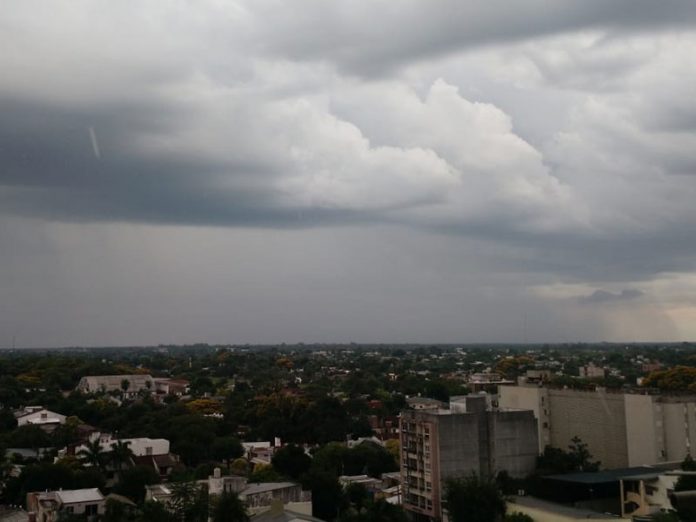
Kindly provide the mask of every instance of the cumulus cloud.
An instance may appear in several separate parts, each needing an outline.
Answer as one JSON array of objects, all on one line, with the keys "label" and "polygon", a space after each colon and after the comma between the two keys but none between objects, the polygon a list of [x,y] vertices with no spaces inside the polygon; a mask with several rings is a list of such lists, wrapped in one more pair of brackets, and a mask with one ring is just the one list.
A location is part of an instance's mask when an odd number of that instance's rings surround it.
[{"label": "cumulus cloud", "polygon": [[[696,79],[691,57],[696,50],[696,8],[692,2],[647,0],[526,2],[328,2],[300,0],[292,5],[272,0],[205,2],[60,2],[47,6],[31,1],[13,1],[0,22],[0,185],[0,217],[7,222],[5,248],[16,252],[0,260],[20,281],[31,277],[17,260],[37,247],[16,230],[47,230],[65,243],[72,235],[56,232],[55,223],[81,223],[75,228],[120,224],[119,242],[128,246],[128,226],[253,228],[258,237],[270,237],[278,230],[296,229],[304,245],[312,234],[359,226],[390,237],[392,225],[408,232],[398,247],[404,257],[414,256],[427,237],[436,255],[463,257],[459,244],[475,250],[461,267],[455,262],[437,268],[454,279],[475,265],[477,276],[464,282],[480,302],[493,291],[488,310],[503,302],[505,292],[554,308],[558,300],[524,288],[582,285],[565,303],[566,325],[575,320],[585,330],[599,318],[571,319],[587,303],[612,302],[616,309],[647,302],[631,288],[647,288],[668,273],[691,274],[696,268],[696,123],[690,87]],[[402,271],[383,290],[394,297],[407,272]],[[678,291],[665,285],[659,299],[666,304]],[[689,304],[679,298],[679,318],[690,317]],[[50,259],[60,255],[64,246],[39,250]],[[655,319],[662,333],[673,331],[669,320]],[[432,301],[448,286],[434,283]],[[644,309],[645,317],[659,315],[656,308]],[[411,295],[425,296],[425,283]]]}]

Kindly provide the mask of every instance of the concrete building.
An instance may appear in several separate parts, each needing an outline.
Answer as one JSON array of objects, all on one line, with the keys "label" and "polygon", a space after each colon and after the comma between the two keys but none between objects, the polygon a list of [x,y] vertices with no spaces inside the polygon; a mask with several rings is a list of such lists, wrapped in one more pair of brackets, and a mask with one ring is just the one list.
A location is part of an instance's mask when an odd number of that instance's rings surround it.
[{"label": "concrete building", "polygon": [[532,410],[537,420],[539,435],[539,452],[547,445],[563,449],[567,448],[573,437],[578,436],[588,447],[595,460],[600,460],[602,468],[613,469],[682,461],[696,442],[696,396],[670,396],[613,392],[600,388],[595,391],[550,388],[535,386],[502,386],[499,390],[499,405],[503,408],[519,408]]},{"label": "concrete building", "polygon": [[621,516],[625,518],[629,517],[648,516],[672,510],[673,506],[670,497],[679,478],[683,474],[696,474],[692,472],[685,472],[680,470],[665,472],[655,468],[653,472],[621,478],[620,486]]},{"label": "concrete building", "polygon": [[606,374],[605,368],[596,366],[592,363],[587,364],[589,365],[579,367],[578,374],[579,372],[579,377],[586,378],[604,378]]},{"label": "concrete building", "polygon": [[467,396],[463,402],[459,401],[448,409],[413,411],[403,411],[400,419],[401,437],[401,473],[404,508],[410,511],[416,520],[439,520],[443,517],[442,497],[446,479],[476,474],[484,478],[493,477],[497,472],[505,470],[513,477],[524,477],[534,470],[538,449],[536,422],[531,411],[512,410],[506,411],[488,409],[486,396]]}]

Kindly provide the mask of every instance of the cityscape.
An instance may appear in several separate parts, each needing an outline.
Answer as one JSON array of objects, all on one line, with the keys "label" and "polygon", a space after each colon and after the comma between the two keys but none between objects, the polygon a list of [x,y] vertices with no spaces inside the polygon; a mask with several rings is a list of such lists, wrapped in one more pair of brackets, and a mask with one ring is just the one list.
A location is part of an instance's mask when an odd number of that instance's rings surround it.
[{"label": "cityscape", "polygon": [[691,444],[696,441],[696,374],[693,344],[603,344],[565,345],[295,345],[261,346],[204,345],[106,348],[10,349],[0,353],[0,442],[5,452],[2,470],[2,497],[5,520],[148,520],[357,521],[515,520],[689,520],[696,507],[696,465],[691,458]]}]

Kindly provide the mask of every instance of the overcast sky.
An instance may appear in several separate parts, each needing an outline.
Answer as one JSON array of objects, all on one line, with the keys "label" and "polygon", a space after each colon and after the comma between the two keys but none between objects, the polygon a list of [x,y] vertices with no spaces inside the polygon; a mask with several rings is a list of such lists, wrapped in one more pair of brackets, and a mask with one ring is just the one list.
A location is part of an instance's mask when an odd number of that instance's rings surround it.
[{"label": "overcast sky", "polygon": [[696,336],[696,6],[692,0],[466,0],[118,0],[6,0],[0,12],[0,346],[48,346],[180,343],[365,342],[465,342],[693,340]]}]

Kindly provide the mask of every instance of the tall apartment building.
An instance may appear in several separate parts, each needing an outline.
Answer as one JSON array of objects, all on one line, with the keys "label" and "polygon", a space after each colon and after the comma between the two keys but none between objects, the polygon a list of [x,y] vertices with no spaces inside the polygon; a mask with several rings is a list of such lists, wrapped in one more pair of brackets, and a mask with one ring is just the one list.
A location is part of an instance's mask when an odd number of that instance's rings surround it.
[{"label": "tall apartment building", "polygon": [[603,468],[619,468],[681,461],[691,450],[692,443],[696,443],[696,396],[672,396],[609,392],[605,390],[587,391],[521,385],[517,386],[500,386],[499,391],[499,403],[500,407],[531,409],[536,417],[539,434],[539,452],[547,445],[563,449],[567,448],[572,438],[578,436],[586,443],[594,458],[600,461]]},{"label": "tall apartment building", "polygon": [[536,421],[531,411],[512,410],[508,411],[488,409],[485,396],[467,396],[463,400],[450,403],[450,409],[403,411],[400,418],[401,444],[401,473],[404,507],[411,512],[414,520],[441,520],[443,515],[442,497],[446,479],[467,476],[473,473],[485,478],[494,476],[498,472],[504,470],[514,477],[524,477],[534,470],[538,449]]}]

